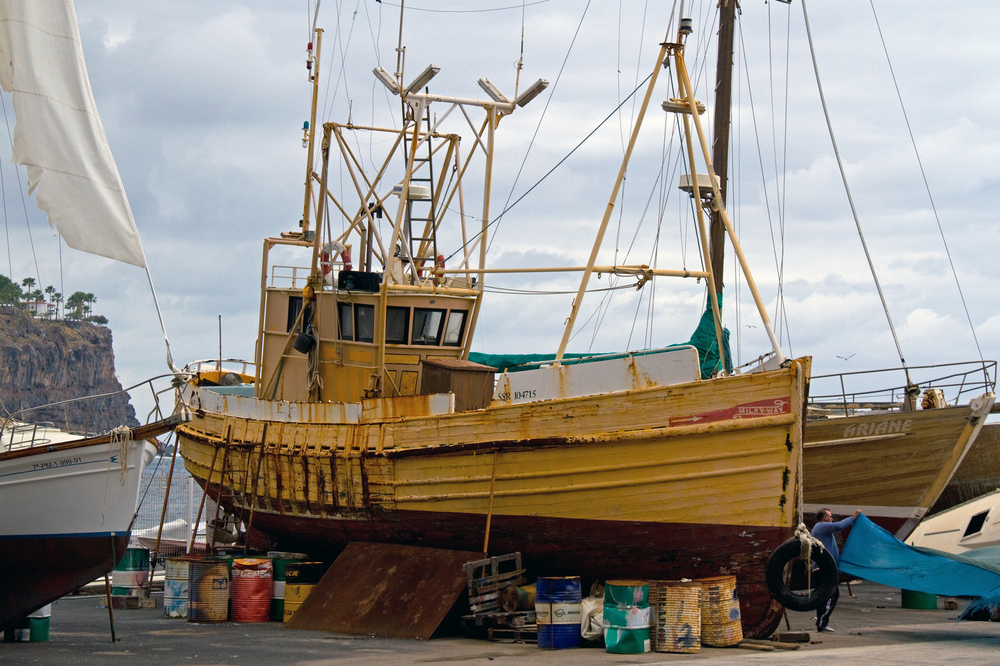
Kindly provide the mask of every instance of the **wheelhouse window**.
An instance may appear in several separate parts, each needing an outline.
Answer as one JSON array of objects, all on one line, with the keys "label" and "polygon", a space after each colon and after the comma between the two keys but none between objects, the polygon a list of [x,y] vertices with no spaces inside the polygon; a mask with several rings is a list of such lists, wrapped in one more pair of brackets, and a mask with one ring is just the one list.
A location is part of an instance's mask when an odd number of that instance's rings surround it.
[{"label": "wheelhouse window", "polygon": [[414,308],[413,323],[412,344],[417,345],[439,345],[441,337],[445,311],[434,309]]},{"label": "wheelhouse window", "polygon": [[355,304],[355,340],[361,342],[373,342],[374,338],[374,334],[375,314],[373,305],[367,305]]},{"label": "wheelhouse window", "polygon": [[303,298],[300,296],[290,296],[288,300],[288,305],[287,324],[286,331],[292,331],[298,318],[303,306]]},{"label": "wheelhouse window", "polygon": [[443,344],[447,346],[457,346],[461,345],[467,312],[465,311],[453,310],[449,313],[447,325],[445,331]]},{"label": "wheelhouse window", "polygon": [[354,329],[353,306],[349,303],[338,303],[339,329],[340,339],[345,340],[354,340]]},{"label": "wheelhouse window", "polygon": [[403,307],[391,307],[387,307],[385,335],[387,344],[407,344],[408,340],[409,324],[409,317],[410,309]]}]

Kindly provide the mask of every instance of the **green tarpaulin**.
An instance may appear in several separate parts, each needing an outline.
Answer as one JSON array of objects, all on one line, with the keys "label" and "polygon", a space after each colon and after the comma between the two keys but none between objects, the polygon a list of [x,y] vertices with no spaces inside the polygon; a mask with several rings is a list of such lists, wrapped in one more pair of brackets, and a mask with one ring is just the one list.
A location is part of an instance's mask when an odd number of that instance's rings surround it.
[{"label": "green tarpaulin", "polygon": [[[693,335],[687,343],[671,345],[660,349],[631,352],[635,355],[640,355],[689,346],[694,346],[699,353],[701,377],[710,377],[716,374],[720,367],[717,339],[710,301]],[[500,372],[507,371],[513,372],[530,369],[555,360],[555,354],[487,354],[472,352],[468,360],[495,368]],[[600,357],[602,359],[623,357],[627,354],[572,354],[566,353],[562,364],[567,365],[584,362]],[[731,372],[733,368],[729,342],[729,330],[723,328],[723,341],[726,359],[726,371]],[[719,298],[720,309],[722,304],[722,294]]]}]

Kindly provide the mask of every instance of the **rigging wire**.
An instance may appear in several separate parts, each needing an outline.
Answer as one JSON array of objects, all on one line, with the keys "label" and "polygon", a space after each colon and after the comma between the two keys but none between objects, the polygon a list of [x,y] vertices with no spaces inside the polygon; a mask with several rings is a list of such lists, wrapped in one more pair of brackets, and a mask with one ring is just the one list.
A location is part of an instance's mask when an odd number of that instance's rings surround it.
[{"label": "rigging wire", "polygon": [[900,106],[928,198],[942,241],[955,282],[980,360],[983,361],[983,356],[978,339],[951,254],[947,242],[936,206],[915,140],[889,54],[873,2],[869,0],[880,39]]},{"label": "rigging wire", "polygon": [[[532,2],[527,2],[520,5],[515,5],[491,8],[475,9],[434,9],[408,6],[406,10],[430,13],[451,14],[467,14],[488,13],[521,9],[525,6],[529,6],[545,4],[552,0],[535,0]],[[376,0],[377,3],[392,7],[402,7],[402,3],[398,4]]]},{"label": "rigging wire", "polygon": [[[558,87],[590,6],[592,0],[587,0],[573,36],[571,40],[543,108],[523,158],[513,181],[502,211],[489,222],[487,229],[498,223],[502,219],[503,215],[526,196],[556,169],[609,119],[614,115],[629,98],[634,95],[638,88],[628,97],[601,123],[557,164],[512,204],[509,203],[527,161],[527,157],[531,150],[539,133],[555,91]],[[466,245],[474,241],[482,234],[482,230],[475,234],[467,243],[460,247],[446,259],[449,260],[465,249]],[[495,228],[487,246],[487,252],[491,248],[497,234]]]},{"label": "rigging wire", "polygon": [[[775,111],[774,74],[774,62],[772,26],[772,10],[770,4],[767,13],[768,53],[768,81],[772,153],[773,165],[775,177],[775,200],[778,219],[778,241],[779,255],[776,259],[777,263],[777,278],[778,288],[775,306],[774,318],[778,323],[778,332],[781,333],[781,325],[783,308],[782,289],[785,252],[784,251],[785,230],[784,207],[784,164],[779,164],[776,137],[775,120],[777,115]],[[786,80],[786,113],[785,118],[787,121],[787,77]],[[788,68],[786,59],[786,78]]]},{"label": "rigging wire", "polygon": [[826,103],[819,72],[817,60],[806,7],[806,0],[801,0],[801,3],[810,53],[821,103],[836,159],[859,236],[881,303],[889,325],[890,330],[908,385],[911,384],[908,370],[891,316],[868,248],[849,186],[843,164],[834,134],[831,120]]},{"label": "rigging wire", "polygon": [[[30,226],[23,186],[19,169],[15,168],[14,171],[17,178],[18,188],[22,205],[25,223],[32,255],[32,259],[35,270],[35,276],[41,289],[41,281],[37,258]],[[6,100],[0,94],[0,106],[2,106],[9,144],[13,153],[13,147],[12,134],[7,111]],[[5,229],[7,225],[6,206],[6,198],[4,193]],[[8,258],[10,262],[9,229],[8,231]],[[12,262],[10,265],[11,274],[10,279],[14,281]]]},{"label": "rigging wire", "polygon": [[[518,204],[563,164],[607,122],[611,119],[624,104],[644,86],[651,76],[651,73],[638,87],[599,123],[558,162],[554,165],[526,191],[512,203],[506,206],[487,226],[488,229],[499,222],[503,216]],[[445,259],[450,260],[478,238],[482,232],[480,231],[473,235],[469,240]]]}]

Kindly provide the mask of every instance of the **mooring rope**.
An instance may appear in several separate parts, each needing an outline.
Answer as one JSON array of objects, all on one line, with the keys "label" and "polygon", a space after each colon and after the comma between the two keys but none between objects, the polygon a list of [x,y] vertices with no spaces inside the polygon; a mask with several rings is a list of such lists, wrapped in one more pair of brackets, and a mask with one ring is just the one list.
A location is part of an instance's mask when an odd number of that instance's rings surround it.
[{"label": "mooring rope", "polygon": [[128,468],[128,463],[127,458],[130,445],[133,440],[131,429],[126,426],[118,426],[110,432],[111,436],[110,448],[111,452],[118,450],[120,457],[120,485],[124,486],[127,480]]}]

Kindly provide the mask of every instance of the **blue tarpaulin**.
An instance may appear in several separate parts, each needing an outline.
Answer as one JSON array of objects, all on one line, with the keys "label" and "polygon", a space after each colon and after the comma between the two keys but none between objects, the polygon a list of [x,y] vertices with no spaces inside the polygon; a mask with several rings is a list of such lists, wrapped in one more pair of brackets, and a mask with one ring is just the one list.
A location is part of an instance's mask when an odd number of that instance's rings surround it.
[{"label": "blue tarpaulin", "polygon": [[841,554],[840,570],[849,575],[896,588],[948,596],[992,597],[1000,594],[1000,548],[995,547],[979,549],[967,555],[958,555],[905,544],[861,514],[854,523]]}]

